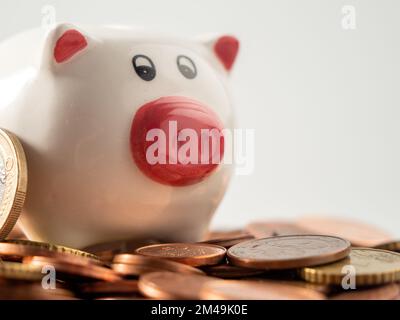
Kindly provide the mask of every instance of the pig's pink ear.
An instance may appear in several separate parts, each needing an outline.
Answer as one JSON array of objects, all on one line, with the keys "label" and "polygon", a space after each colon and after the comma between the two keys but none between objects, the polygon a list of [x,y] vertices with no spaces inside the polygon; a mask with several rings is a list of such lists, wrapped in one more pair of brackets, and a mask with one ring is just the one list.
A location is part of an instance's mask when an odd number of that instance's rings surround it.
[{"label": "pig's pink ear", "polygon": [[213,53],[228,72],[232,69],[238,54],[240,45],[239,40],[235,37],[231,35],[225,35],[221,36],[215,37],[212,40],[206,41],[207,46],[211,49]]},{"label": "pig's pink ear", "polygon": [[48,34],[44,50],[45,50],[44,59],[45,59],[44,63],[51,66],[64,64],[70,61],[77,56],[83,53],[87,48],[89,44],[89,37],[85,33],[74,26],[69,24],[60,24]]}]

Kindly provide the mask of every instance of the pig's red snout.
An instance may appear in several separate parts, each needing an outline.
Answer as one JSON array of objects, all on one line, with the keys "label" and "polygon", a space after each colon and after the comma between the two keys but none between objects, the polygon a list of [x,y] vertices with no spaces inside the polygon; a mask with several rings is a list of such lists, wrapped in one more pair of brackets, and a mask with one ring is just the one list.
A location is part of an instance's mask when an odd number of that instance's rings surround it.
[{"label": "pig's red snout", "polygon": [[176,186],[184,186],[198,183],[211,174],[223,160],[224,146],[223,126],[217,115],[208,107],[197,101],[183,97],[164,97],[143,105],[136,113],[133,120],[131,129],[130,142],[133,158],[136,164],[145,175],[159,183]]}]

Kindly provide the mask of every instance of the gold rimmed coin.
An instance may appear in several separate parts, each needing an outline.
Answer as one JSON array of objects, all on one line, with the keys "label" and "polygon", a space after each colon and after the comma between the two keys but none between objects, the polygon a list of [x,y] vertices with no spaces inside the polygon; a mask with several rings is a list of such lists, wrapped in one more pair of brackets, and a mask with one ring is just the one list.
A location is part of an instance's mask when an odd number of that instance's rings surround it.
[{"label": "gold rimmed coin", "polygon": [[324,295],[316,291],[291,285],[265,281],[266,282],[259,283],[252,281],[248,281],[228,280],[230,281],[219,280],[205,283],[201,290],[200,297],[206,300],[320,300],[325,299]]},{"label": "gold rimmed coin", "polygon": [[314,235],[299,235],[295,236],[283,236],[252,240],[235,245],[228,250],[228,258],[231,263],[238,266],[259,269],[288,269],[323,264],[339,260],[344,258],[350,253],[350,243],[346,240],[337,237]]},{"label": "gold rimmed coin", "polygon": [[41,272],[42,269],[40,267],[32,265],[25,265],[20,263],[12,262],[0,261],[0,279],[13,280],[34,281],[38,281],[42,279],[43,275]]},{"label": "gold rimmed coin", "polygon": [[100,259],[96,256],[92,254],[82,251],[62,246],[45,243],[26,240],[5,240],[0,243],[0,256],[23,257],[41,256],[58,258],[59,257],[64,257],[68,259],[72,257],[83,258],[87,259],[95,263],[100,263]]},{"label": "gold rimmed coin", "polygon": [[140,277],[139,282],[139,289],[142,294],[147,297],[157,299],[170,299],[193,300],[199,299],[199,295],[204,284],[210,281],[215,281],[215,278],[192,274],[187,274],[167,272],[155,272],[146,274]]},{"label": "gold rimmed coin", "polygon": [[387,251],[378,249],[362,248],[352,248],[350,255],[346,258],[334,263],[312,267],[306,267],[301,270],[300,274],[303,279],[310,282],[334,285],[341,285],[344,277],[354,277],[356,286],[378,285],[395,282],[400,280],[400,254],[395,252]]},{"label": "gold rimmed coin", "polygon": [[119,274],[126,276],[139,276],[147,273],[161,271],[167,271],[180,273],[199,274],[204,274],[202,271],[189,265],[169,260],[145,256],[140,255],[126,254],[120,254],[115,256],[113,261],[112,268],[115,271]]},{"label": "gold rimmed coin", "polygon": [[6,238],[13,228],[20,215],[25,199],[27,187],[27,182],[28,178],[27,173],[27,166],[25,154],[22,146],[17,137],[8,131],[0,129],[0,240]]},{"label": "gold rimmed coin", "polygon": [[189,243],[170,243],[168,244],[160,244],[143,247],[136,250],[136,254],[167,259],[186,264],[193,266],[199,266],[214,265],[220,263],[225,258],[226,248],[211,244]]}]

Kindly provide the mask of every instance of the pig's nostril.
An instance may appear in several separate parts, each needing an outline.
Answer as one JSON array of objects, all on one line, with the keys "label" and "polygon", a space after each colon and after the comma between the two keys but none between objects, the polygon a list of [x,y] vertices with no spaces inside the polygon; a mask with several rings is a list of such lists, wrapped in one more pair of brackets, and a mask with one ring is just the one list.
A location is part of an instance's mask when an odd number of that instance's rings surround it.
[{"label": "pig's nostril", "polygon": [[212,110],[198,102],[184,97],[164,97],[146,104],[138,110],[133,120],[131,131],[131,149],[134,160],[141,171],[150,178],[160,183],[176,186],[185,186],[200,182],[212,173],[223,159],[224,145],[223,126],[218,117]]}]

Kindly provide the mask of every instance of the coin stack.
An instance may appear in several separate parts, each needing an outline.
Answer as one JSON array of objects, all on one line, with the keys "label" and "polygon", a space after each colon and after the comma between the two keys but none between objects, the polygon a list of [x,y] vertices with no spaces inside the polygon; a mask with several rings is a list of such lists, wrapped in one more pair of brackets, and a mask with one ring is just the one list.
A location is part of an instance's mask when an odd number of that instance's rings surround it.
[{"label": "coin stack", "polygon": [[22,148],[15,136],[0,129],[0,198],[2,211],[0,217],[0,299],[57,299],[100,299],[105,300],[128,299],[231,300],[311,300],[334,299],[349,300],[374,299],[391,300],[400,299],[400,243],[385,232],[373,226],[351,220],[318,216],[306,216],[293,221],[263,221],[250,223],[242,230],[210,232],[204,241],[195,243],[164,243],[159,239],[132,240],[101,244],[78,250],[54,244],[36,242],[26,239],[16,223],[21,210],[26,190],[26,164]]},{"label": "coin stack", "polygon": [[[400,291],[400,243],[392,240],[383,232],[373,227],[351,221],[322,217],[305,217],[293,222],[266,221],[251,223],[243,230],[211,232],[205,241],[196,243],[163,243],[157,240],[116,242],[94,246],[83,251],[60,246],[21,239],[0,241],[0,299],[104,299],[108,300],[123,299],[195,299],[262,300],[293,299],[299,300],[344,299],[400,299]],[[55,270],[55,285],[51,287],[51,282],[49,270]]]}]

